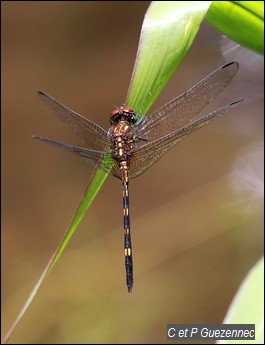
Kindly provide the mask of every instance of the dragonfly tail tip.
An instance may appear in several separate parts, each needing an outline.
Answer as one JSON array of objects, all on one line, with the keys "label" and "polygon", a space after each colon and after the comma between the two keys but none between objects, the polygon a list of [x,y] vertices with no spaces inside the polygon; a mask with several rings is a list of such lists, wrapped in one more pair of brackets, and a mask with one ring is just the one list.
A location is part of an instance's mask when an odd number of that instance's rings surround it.
[{"label": "dragonfly tail tip", "polygon": [[128,285],[127,288],[128,289],[128,293],[132,293],[133,292],[132,289],[133,286],[132,285]]}]

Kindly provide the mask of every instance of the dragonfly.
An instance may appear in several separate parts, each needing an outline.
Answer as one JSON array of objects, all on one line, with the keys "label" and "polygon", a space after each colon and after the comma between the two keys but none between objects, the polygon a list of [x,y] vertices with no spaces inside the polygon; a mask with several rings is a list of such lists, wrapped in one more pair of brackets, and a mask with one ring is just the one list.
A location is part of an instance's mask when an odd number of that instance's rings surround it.
[{"label": "dragonfly", "polygon": [[175,98],[155,111],[145,116],[139,115],[131,108],[124,104],[111,111],[109,119],[110,127],[107,131],[95,123],[66,107],[47,94],[39,92],[42,101],[54,111],[56,115],[82,139],[84,147],[72,145],[35,135],[34,138],[46,143],[73,153],[80,157],[93,166],[111,174],[121,180],[123,192],[124,245],[126,280],[128,293],[132,292],[134,280],[133,273],[133,262],[129,205],[129,180],[142,174],[163,156],[167,152],[186,137],[212,121],[222,114],[238,105],[243,100],[237,100],[225,105],[206,115],[199,116],[200,112],[222,92],[237,73],[239,66],[238,62],[231,62],[218,68],[192,87],[186,92]]}]

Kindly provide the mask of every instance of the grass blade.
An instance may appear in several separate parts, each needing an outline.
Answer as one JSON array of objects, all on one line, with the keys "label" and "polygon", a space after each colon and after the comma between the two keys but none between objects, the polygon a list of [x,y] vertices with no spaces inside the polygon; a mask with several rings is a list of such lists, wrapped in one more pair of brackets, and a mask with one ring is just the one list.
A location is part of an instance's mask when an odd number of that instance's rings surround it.
[{"label": "grass blade", "polygon": [[144,20],[134,69],[126,104],[133,108],[138,114],[143,115],[145,114],[165,86],[188,51],[199,29],[201,23],[212,1],[153,1],[150,6],[145,16]]}]

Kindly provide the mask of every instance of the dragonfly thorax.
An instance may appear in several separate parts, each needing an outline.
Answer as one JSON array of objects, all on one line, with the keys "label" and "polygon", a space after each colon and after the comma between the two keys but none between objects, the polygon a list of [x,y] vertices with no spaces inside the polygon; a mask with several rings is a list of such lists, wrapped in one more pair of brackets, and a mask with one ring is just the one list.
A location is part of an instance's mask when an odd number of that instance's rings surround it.
[{"label": "dragonfly thorax", "polygon": [[132,147],[133,149],[134,139],[131,132],[132,130],[132,124],[127,121],[123,119],[122,119],[116,124],[112,125],[108,132],[109,138],[110,138],[112,143],[111,150],[111,154],[113,159],[115,160],[119,163],[123,161],[127,161],[127,159],[130,159]]},{"label": "dragonfly thorax", "polygon": [[109,135],[114,139],[121,137],[124,139],[128,137],[128,133],[131,131],[132,127],[131,123],[123,119],[121,119],[118,123],[113,125],[109,130]]},{"label": "dragonfly thorax", "polygon": [[135,124],[137,121],[137,116],[133,109],[123,106],[113,110],[110,115],[110,124],[113,125],[117,124],[119,121],[124,120],[130,123],[131,124]]}]

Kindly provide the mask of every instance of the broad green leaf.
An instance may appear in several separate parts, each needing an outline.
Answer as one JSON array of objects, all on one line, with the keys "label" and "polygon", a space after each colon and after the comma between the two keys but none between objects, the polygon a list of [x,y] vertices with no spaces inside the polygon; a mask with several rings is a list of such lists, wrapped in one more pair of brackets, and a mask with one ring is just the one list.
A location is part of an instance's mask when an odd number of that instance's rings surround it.
[{"label": "broad green leaf", "polygon": [[252,344],[264,344],[264,258],[261,258],[257,264],[250,271],[245,279],[242,283],[239,289],[230,306],[224,321],[222,322],[225,324],[255,324],[255,340],[247,341],[238,341],[225,340],[216,342],[219,344],[237,344],[241,343]]},{"label": "broad green leaf", "polygon": [[213,1],[206,16],[206,21],[230,38],[240,44],[250,49],[262,54],[264,53],[264,1]]},{"label": "broad green leaf", "polygon": [[199,29],[201,23],[212,1],[153,1],[145,15],[133,74],[126,103],[135,110],[138,114],[143,115],[147,112],[150,107],[165,86],[188,51]]}]

